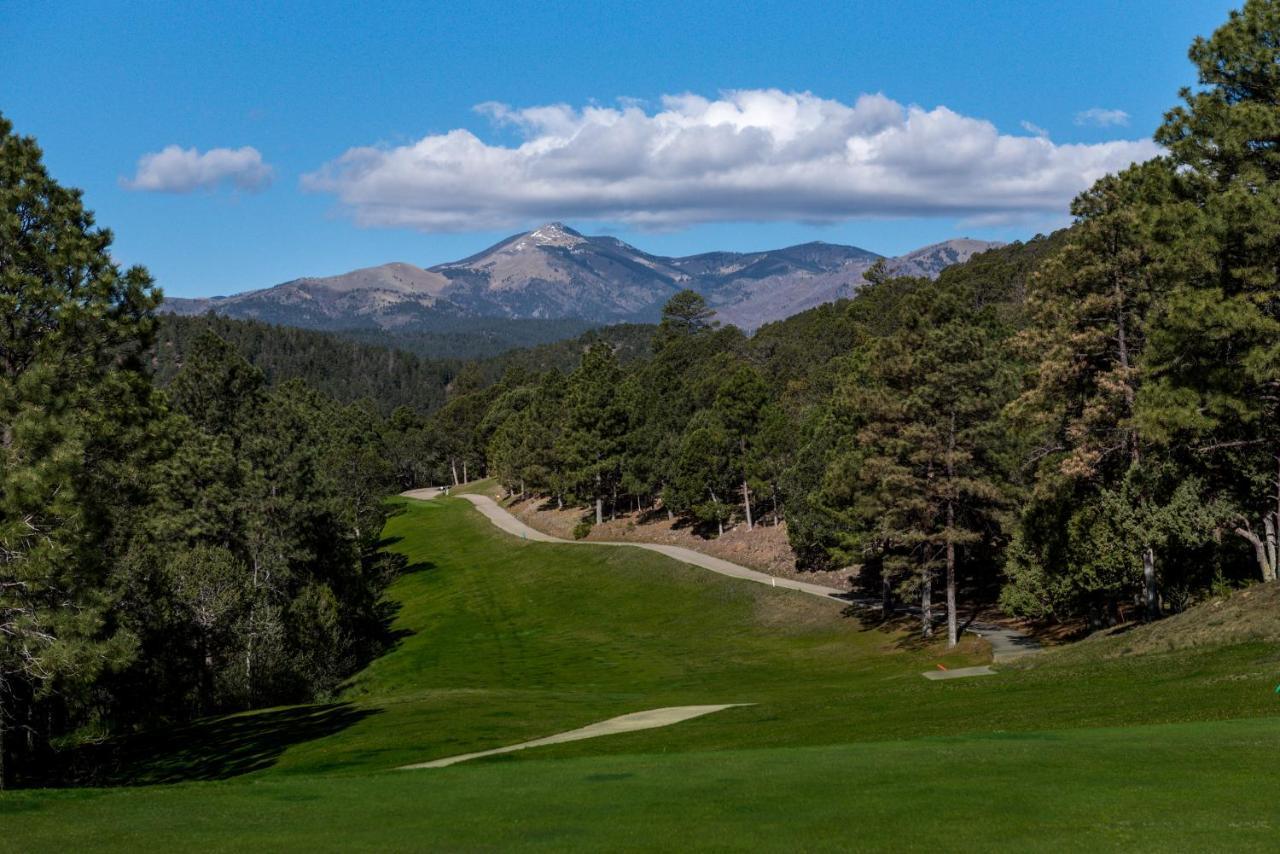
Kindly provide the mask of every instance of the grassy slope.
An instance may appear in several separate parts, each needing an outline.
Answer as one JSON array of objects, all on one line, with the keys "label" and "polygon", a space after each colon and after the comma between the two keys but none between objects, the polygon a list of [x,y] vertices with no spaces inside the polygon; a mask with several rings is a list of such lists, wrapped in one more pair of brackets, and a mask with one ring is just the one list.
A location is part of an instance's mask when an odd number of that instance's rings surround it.
[{"label": "grassy slope", "polygon": [[[1277,648],[1260,643],[1099,660],[1059,656],[988,679],[935,683],[919,678],[939,655],[839,616],[839,605],[706,573],[642,551],[529,543],[498,534],[463,501],[409,503],[387,532],[416,567],[391,592],[401,604],[401,645],[353,680],[345,706],[269,712],[202,724],[181,732],[181,746],[132,769],[138,780],[230,779],[139,788],[19,792],[0,797],[0,828],[19,850],[211,846],[216,848],[511,847],[829,846],[1051,848],[1061,845],[1263,847],[1280,831],[1280,804],[1269,785],[1280,757],[1280,700],[1271,692],[1280,669]],[[757,703],[668,728],[550,747],[439,771],[397,772],[396,765],[521,741],[641,708],[715,702]],[[956,665],[973,659],[972,649],[946,659]]]}]

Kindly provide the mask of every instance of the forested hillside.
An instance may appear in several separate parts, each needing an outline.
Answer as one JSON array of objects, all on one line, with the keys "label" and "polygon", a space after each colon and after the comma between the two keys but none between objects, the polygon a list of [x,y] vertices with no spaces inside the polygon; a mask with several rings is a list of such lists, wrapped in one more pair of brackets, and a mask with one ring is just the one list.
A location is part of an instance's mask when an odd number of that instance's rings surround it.
[{"label": "forested hillside", "polygon": [[[793,547],[804,565],[865,564],[862,581],[884,595],[922,596],[929,586],[912,558],[947,498],[953,502],[953,532],[966,523],[963,554],[953,555],[953,572],[963,557],[968,587],[999,582],[992,556],[1003,548],[1003,526],[1020,484],[1018,434],[1004,430],[1003,407],[1014,397],[1024,364],[1008,342],[1027,323],[1026,286],[1032,270],[1067,241],[1067,232],[987,252],[973,262],[947,270],[938,280],[891,277],[876,267],[858,296],[767,326],[750,339],[733,327],[720,327],[700,296],[687,291],[670,302],[643,358],[621,359],[613,346],[594,345],[570,373],[510,371],[498,385],[455,397],[443,410],[406,432],[423,482],[461,479],[465,472],[491,471],[515,493],[543,492],[558,502],[582,503],[596,520],[636,505],[683,517],[712,537],[731,524],[785,521]],[[948,478],[976,494],[971,502],[945,491]],[[891,540],[914,542],[903,550],[877,547]],[[941,555],[928,555],[929,574]]]},{"label": "forested hillside", "polygon": [[420,328],[410,331],[368,328],[338,329],[335,334],[363,344],[391,348],[415,354],[426,359],[447,360],[481,360],[491,358],[515,349],[531,348],[581,336],[599,325],[576,318],[554,319],[532,318],[448,317],[442,320],[438,329]]},{"label": "forested hillside", "polygon": [[269,388],[263,374],[206,328],[184,342],[184,358],[165,390],[156,390],[146,364],[156,338],[158,293],[144,268],[121,269],[110,260],[111,233],[96,227],[78,192],[60,187],[44,169],[39,148],[0,118],[0,315],[0,542],[0,785],[54,774],[52,746],[58,738],[83,738],[217,712],[322,698],[387,641],[380,595],[398,565],[377,547],[387,512],[382,498],[395,488],[378,412],[363,405],[345,405],[296,381]]},{"label": "forested hillside", "polygon": [[[499,355],[477,360],[423,358],[390,345],[353,343],[346,333],[328,333],[210,315],[191,317],[160,314],[155,345],[147,358],[156,383],[166,387],[189,360],[198,341],[209,333],[229,343],[239,355],[262,372],[269,387],[295,379],[340,402],[368,401],[385,416],[402,407],[424,415],[442,407],[452,393],[493,385],[509,372],[570,371],[592,341],[609,341],[624,362],[646,353],[652,326],[626,324],[592,330],[552,343],[508,350]],[[463,338],[471,333],[456,333]]]},{"label": "forested hillside", "polygon": [[945,594],[949,641],[955,643],[960,589],[995,596],[1009,612],[1040,617],[1085,617],[1096,626],[1139,613],[1152,620],[1224,584],[1276,580],[1280,500],[1280,235],[1274,212],[1280,204],[1280,160],[1271,131],[1280,121],[1276,6],[1258,2],[1191,48],[1202,89],[1185,91],[1155,136],[1167,154],[1102,179],[1073,202],[1071,230],[988,252],[930,279],[892,276],[884,265],[873,266],[857,296],[766,327],[754,339],[718,325],[703,298],[688,290],[669,301],[646,358],[627,363],[610,345],[592,346],[572,372],[510,373],[497,385],[455,397],[431,419],[405,427],[418,477],[437,481],[486,470],[516,493],[536,492],[584,508],[584,526],[635,505],[679,517],[713,537],[730,525],[785,519],[792,545],[803,564],[859,566],[862,586],[921,604],[923,632],[930,634],[936,587]]},{"label": "forested hillside", "polygon": [[381,346],[358,344],[332,334],[210,315],[191,317],[161,314],[151,364],[157,384],[166,387],[197,354],[196,344],[210,333],[222,339],[262,373],[269,386],[295,379],[340,402],[370,399],[385,416],[401,405],[422,412],[430,412],[444,404],[447,386],[460,369],[460,361],[430,361],[410,353]]}]

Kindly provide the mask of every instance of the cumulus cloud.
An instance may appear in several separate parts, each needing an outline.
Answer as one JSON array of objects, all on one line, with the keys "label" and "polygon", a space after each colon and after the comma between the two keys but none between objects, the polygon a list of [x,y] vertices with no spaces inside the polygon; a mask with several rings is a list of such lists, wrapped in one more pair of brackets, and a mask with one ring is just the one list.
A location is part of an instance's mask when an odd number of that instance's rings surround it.
[{"label": "cumulus cloud", "polygon": [[215,148],[202,153],[195,148],[184,149],[177,145],[170,145],[158,152],[144,154],[138,161],[136,173],[132,179],[122,179],[121,184],[131,190],[152,192],[189,193],[199,189],[214,190],[221,186],[230,185],[240,190],[255,192],[265,189],[272,181],[273,169],[264,162],[259,151],[249,145],[238,149]]},{"label": "cumulus cloud", "polygon": [[483,103],[476,110],[520,137],[515,144],[488,143],[464,128],[427,136],[409,145],[354,147],[301,180],[304,189],[333,194],[360,225],[379,227],[410,227],[426,230],[464,230],[510,226],[541,219],[590,219],[659,228],[714,221],[778,221],[830,222],[863,217],[922,216],[1012,216],[1065,210],[1071,198],[1098,178],[1159,153],[1153,142],[1120,140],[1093,144],[1056,144],[1043,136],[1002,135],[991,123],[943,108],[907,107],[882,95],[863,95],[851,103],[777,90],[727,91],[714,100],[691,94],[667,96],[651,111],[636,103],[576,108],[561,104],[515,109],[505,104]]},{"label": "cumulus cloud", "polygon": [[1131,116],[1125,111],[1118,109],[1108,109],[1095,107],[1077,113],[1075,117],[1075,124],[1082,126],[1110,127],[1117,126],[1128,126]]}]

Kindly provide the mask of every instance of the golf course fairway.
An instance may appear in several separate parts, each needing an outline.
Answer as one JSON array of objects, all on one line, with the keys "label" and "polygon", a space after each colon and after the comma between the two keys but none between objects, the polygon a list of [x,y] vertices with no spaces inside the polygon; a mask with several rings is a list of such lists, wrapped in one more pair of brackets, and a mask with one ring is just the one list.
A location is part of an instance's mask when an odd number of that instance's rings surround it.
[{"label": "golf course fairway", "polygon": [[[636,549],[528,542],[497,530],[465,500],[405,501],[386,527],[387,547],[407,556],[410,569],[391,586],[396,646],[351,679],[334,702],[217,718],[128,740],[101,787],[23,790],[0,794],[0,834],[5,850],[620,850],[673,849],[854,850],[1271,849],[1280,837],[1280,650],[1268,644],[1242,644],[1126,656],[1110,641],[1095,644],[1097,656],[1045,654],[982,679],[924,681],[923,670],[987,663],[986,648],[972,637],[950,654],[845,611],[841,603],[725,577]],[[665,726],[537,747],[442,768],[396,769],[529,741],[645,710],[710,705],[733,707]]]}]

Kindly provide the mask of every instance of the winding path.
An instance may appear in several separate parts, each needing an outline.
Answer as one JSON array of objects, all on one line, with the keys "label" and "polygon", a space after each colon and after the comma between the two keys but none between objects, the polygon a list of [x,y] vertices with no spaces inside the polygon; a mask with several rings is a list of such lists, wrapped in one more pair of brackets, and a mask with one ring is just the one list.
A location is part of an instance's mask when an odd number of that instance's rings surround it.
[{"label": "winding path", "polygon": [[[680,546],[637,542],[579,541],[562,539],[534,529],[508,512],[487,495],[461,494],[456,496],[470,502],[499,529],[525,540],[563,544],[630,547],[654,551],[680,561],[731,577],[755,582],[778,588],[795,590],[821,598],[879,609],[879,600],[851,596],[848,592],[821,585],[774,576]],[[974,622],[965,629],[986,640],[992,646],[993,662],[998,663],[1040,652],[1042,647],[1036,640],[1016,630],[993,624]],[[431,488],[403,492],[403,497],[428,501],[442,494],[443,489]]]}]

